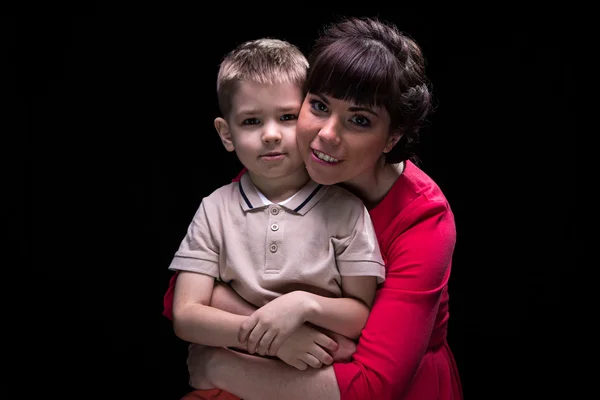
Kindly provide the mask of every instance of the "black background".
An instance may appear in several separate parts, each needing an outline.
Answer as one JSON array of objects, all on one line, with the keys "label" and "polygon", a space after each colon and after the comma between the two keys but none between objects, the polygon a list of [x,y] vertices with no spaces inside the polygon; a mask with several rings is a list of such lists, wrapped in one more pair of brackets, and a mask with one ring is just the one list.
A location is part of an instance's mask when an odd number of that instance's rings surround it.
[{"label": "black background", "polygon": [[[56,9],[3,19],[8,78],[6,88],[15,92],[6,113],[19,123],[15,146],[4,148],[4,154],[22,159],[24,183],[18,182],[18,215],[23,217],[21,254],[31,263],[51,298],[35,299],[46,306],[36,317],[48,347],[39,354],[45,354],[43,388],[66,397],[111,398],[176,399],[187,391],[186,346],[173,335],[169,322],[161,315],[162,299],[170,276],[167,267],[201,198],[236,176],[241,164],[222,148],[212,124],[218,113],[214,83],[220,58],[241,41],[266,36],[288,39],[307,53],[321,26],[343,15],[376,16],[395,23],[422,45],[438,107],[422,134],[422,168],[440,184],[455,212],[458,236],[451,281],[449,341],[457,361],[467,399],[534,398],[558,393],[563,366],[561,326],[564,272],[575,266],[573,213],[575,178],[575,125],[571,107],[573,97],[572,54],[566,44],[578,40],[565,17],[549,11],[496,8],[375,7],[328,7],[317,2],[297,4],[257,4],[235,7],[231,4],[179,5],[167,3],[109,6],[102,3],[84,10]],[[59,375],[53,361],[60,361],[69,368]]]}]

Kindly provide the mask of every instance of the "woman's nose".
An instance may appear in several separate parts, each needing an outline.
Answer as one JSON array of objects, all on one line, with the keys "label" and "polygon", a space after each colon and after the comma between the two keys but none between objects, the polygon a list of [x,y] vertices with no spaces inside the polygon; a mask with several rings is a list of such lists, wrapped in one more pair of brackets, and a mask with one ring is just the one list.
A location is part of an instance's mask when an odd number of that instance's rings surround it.
[{"label": "woman's nose", "polygon": [[340,128],[338,122],[332,118],[325,124],[321,127],[319,131],[318,136],[322,141],[329,143],[333,145],[339,145],[340,141],[339,130]]}]

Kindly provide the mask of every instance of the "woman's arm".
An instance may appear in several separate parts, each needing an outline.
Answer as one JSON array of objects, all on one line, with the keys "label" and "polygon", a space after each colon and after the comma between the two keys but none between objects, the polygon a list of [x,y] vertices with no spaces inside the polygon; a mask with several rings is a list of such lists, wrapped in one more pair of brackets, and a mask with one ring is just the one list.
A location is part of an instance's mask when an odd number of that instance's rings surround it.
[{"label": "woman's arm", "polygon": [[333,368],[329,366],[324,366],[318,369],[310,368],[304,371],[300,371],[277,360],[268,359],[241,353],[221,348],[197,348],[191,348],[188,359],[188,367],[190,374],[190,382],[193,387],[200,389],[221,388],[245,400],[317,399],[322,400],[336,400],[340,398]]},{"label": "woman's arm", "polygon": [[[417,370],[430,341],[441,297],[446,288],[455,241],[454,219],[446,204],[429,202],[415,209],[405,216],[395,228],[397,234],[392,242],[384,244],[388,271],[385,283],[377,292],[376,298],[366,325],[359,340],[353,362],[347,363],[336,363],[331,367],[323,367],[318,370],[298,371],[251,356],[214,350],[214,361],[220,366],[207,372],[210,381],[218,387],[249,399],[284,398],[288,400],[302,400],[308,398],[333,399],[339,398],[360,400],[370,398],[385,400],[400,398],[409,386]],[[194,354],[190,354],[189,364],[192,383],[204,379],[201,370],[192,366],[203,363]],[[239,373],[240,379],[231,372]]]},{"label": "woman's arm", "polygon": [[446,292],[456,237],[454,218],[445,201],[433,201],[422,196],[411,203],[410,210],[406,210],[387,229],[392,230],[388,240],[382,246],[385,255],[387,270],[386,280],[378,292],[369,318],[357,347],[353,362],[345,364],[336,363],[333,367],[343,400],[356,400],[368,398],[387,399],[401,398],[408,389],[430,344],[441,299]]}]

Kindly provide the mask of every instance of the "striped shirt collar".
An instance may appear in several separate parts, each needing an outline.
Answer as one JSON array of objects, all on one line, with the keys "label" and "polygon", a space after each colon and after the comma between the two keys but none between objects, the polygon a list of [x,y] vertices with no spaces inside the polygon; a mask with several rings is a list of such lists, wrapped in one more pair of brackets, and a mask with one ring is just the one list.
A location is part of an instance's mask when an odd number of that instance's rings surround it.
[{"label": "striped shirt collar", "polygon": [[[302,215],[306,214],[319,200],[325,194],[327,187],[311,180],[288,202],[279,206],[293,212]],[[240,198],[240,204],[245,211],[262,209],[268,207],[261,199],[256,188],[251,179],[248,172],[243,174],[238,183]]]}]

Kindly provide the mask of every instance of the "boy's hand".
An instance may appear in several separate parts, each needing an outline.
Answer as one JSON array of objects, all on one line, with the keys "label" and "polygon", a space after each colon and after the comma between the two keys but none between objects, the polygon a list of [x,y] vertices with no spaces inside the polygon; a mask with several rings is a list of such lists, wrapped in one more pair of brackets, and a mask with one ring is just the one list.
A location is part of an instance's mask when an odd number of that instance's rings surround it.
[{"label": "boy's hand", "polygon": [[323,364],[328,365],[333,362],[333,358],[330,353],[335,353],[338,349],[338,344],[328,336],[304,323],[293,333],[291,337],[282,344],[277,353],[276,356],[286,363],[300,370],[306,370],[309,366],[313,368],[320,368]]},{"label": "boy's hand", "polygon": [[311,313],[316,305],[307,297],[305,292],[299,291],[294,291],[281,296],[273,300],[253,313],[241,326],[238,336],[238,340],[242,343],[246,343],[247,351],[251,354],[257,353],[261,355],[276,355],[283,343],[290,338],[295,331],[307,320],[307,316]]}]

